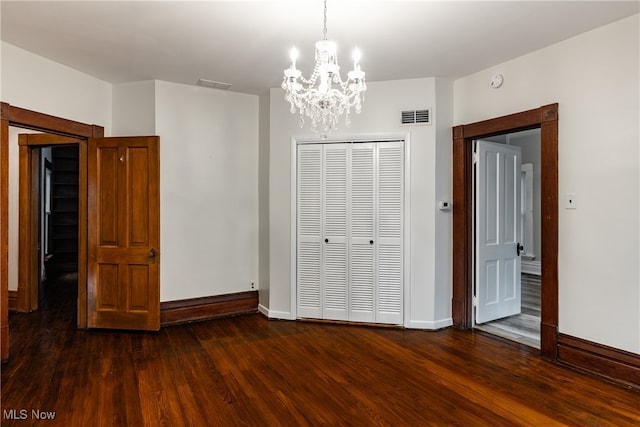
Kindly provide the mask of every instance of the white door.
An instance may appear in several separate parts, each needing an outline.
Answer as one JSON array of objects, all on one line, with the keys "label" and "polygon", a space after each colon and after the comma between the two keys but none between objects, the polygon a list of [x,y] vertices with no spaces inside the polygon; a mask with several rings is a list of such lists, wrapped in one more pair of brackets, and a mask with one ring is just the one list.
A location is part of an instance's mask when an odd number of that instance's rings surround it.
[{"label": "white door", "polygon": [[296,263],[297,317],[397,324],[403,324],[403,255],[404,145],[402,140],[393,142],[308,144],[297,146],[297,258]]},{"label": "white door", "polygon": [[349,319],[352,321],[375,322],[375,304],[376,296],[375,273],[376,269],[375,250],[376,189],[374,176],[376,157],[375,143],[359,143],[352,146],[350,191],[351,199],[350,226],[350,253],[351,257],[350,284]]},{"label": "white door", "polygon": [[376,321],[380,323],[403,324],[403,266],[404,194],[404,141],[395,141],[378,143],[377,175],[376,176],[378,197],[377,202],[377,239],[374,243],[377,251],[377,274]]},{"label": "white door", "polygon": [[521,187],[520,182],[521,160],[521,151],[519,147],[476,140],[475,196],[476,206],[475,226],[476,271],[475,285],[476,323],[483,323],[520,313],[521,307],[521,261],[519,253],[521,226]]},{"label": "white door", "polygon": [[297,316],[305,318],[322,318],[322,294],[321,290],[322,270],[322,252],[324,244],[322,234],[322,155],[323,151],[321,145],[303,145],[298,147],[297,166]]},{"label": "white door", "polygon": [[347,235],[348,181],[348,144],[324,144],[323,167],[324,183],[322,203],[323,211],[323,239],[324,263],[322,271],[323,303],[323,318],[334,320],[348,320],[347,300],[348,296],[348,258]]}]

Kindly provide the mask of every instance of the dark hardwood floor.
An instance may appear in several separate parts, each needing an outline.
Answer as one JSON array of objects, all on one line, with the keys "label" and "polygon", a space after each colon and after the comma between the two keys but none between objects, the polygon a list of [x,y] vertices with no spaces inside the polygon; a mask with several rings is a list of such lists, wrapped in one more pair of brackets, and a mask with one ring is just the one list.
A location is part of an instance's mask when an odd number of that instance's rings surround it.
[{"label": "dark hardwood floor", "polygon": [[[156,333],[143,333],[75,330],[74,300],[59,298],[38,313],[10,315],[12,348],[9,362],[2,366],[2,426],[54,425],[59,426],[249,426],[350,425],[419,426],[432,425],[543,426],[562,425],[625,426],[640,425],[640,392],[609,383],[539,359],[538,352],[526,346],[474,332],[450,328],[436,332],[268,320],[259,314],[164,328]],[[55,420],[37,421],[32,411],[55,412]],[[26,413],[26,421],[9,419]]]}]

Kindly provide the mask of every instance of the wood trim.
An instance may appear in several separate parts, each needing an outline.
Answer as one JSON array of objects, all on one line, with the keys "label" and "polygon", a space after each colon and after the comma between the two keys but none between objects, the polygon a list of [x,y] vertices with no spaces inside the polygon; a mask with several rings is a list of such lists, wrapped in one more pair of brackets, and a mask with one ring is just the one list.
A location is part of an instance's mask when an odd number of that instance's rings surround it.
[{"label": "wood trim", "polygon": [[161,302],[161,326],[173,325],[213,319],[217,318],[243,314],[258,313],[258,291],[248,291],[244,292],[213,296],[173,301]]},{"label": "wood trim", "polygon": [[470,248],[473,242],[468,240],[471,236],[472,210],[471,167],[454,167],[457,162],[467,165],[471,163],[472,152],[467,142],[464,138],[464,126],[455,126],[453,130],[453,158],[454,162],[452,184],[453,192],[452,196],[453,214],[453,258],[452,262],[453,268],[453,295],[452,316],[454,325],[459,328],[466,329],[472,327],[471,300],[467,294],[468,284],[472,283],[472,264]]},{"label": "wood trim", "polygon": [[18,291],[16,290],[8,290],[8,310],[13,312],[18,311],[18,306],[17,308],[18,300]]},{"label": "wood trim", "polygon": [[27,135],[19,135],[19,220],[19,232],[18,291],[19,300],[18,303],[18,310],[22,312],[26,312],[30,311],[31,304],[30,299],[30,285],[32,281],[31,251],[25,249],[31,247],[31,231],[30,223],[31,192],[30,155],[30,148],[21,142]]},{"label": "wood trim", "polygon": [[541,348],[542,356],[550,360],[556,360],[558,353],[557,345],[559,316],[558,293],[558,237],[559,233],[558,220],[558,120],[557,103],[554,108],[541,107],[542,120],[541,127],[541,250]]},{"label": "wood trim", "polygon": [[79,164],[78,173],[79,184],[78,189],[78,281],[77,318],[77,325],[80,329],[88,327],[87,312],[87,286],[88,282],[87,278],[88,260],[88,145],[87,141],[81,141],[78,145]]},{"label": "wood trim", "polygon": [[8,279],[8,193],[9,189],[8,184],[8,130],[9,126],[8,111],[8,104],[4,103],[0,103],[0,360],[4,361],[8,359],[9,342],[8,335],[8,308],[9,304]]},{"label": "wood trim", "polygon": [[18,143],[21,147],[23,145],[30,146],[41,146],[64,145],[77,144],[83,141],[75,137],[63,136],[52,134],[45,134],[42,133],[38,134],[25,134],[24,138],[20,138]]},{"label": "wood trim", "polygon": [[8,118],[11,126],[14,126],[41,131],[47,133],[52,133],[71,136],[82,137],[90,137],[93,133],[93,127],[100,127],[95,125],[91,125],[50,115],[9,105],[8,108]]},{"label": "wood trim", "polygon": [[640,355],[564,334],[558,334],[558,361],[571,367],[597,375],[609,380],[640,389]]},{"label": "wood trim", "polygon": [[[8,130],[9,126],[13,126],[42,131],[48,133],[85,139],[91,137],[100,137],[104,135],[104,127],[93,124],[86,124],[17,107],[4,103],[0,103],[0,115],[2,120],[0,130],[0,260],[0,355],[3,361],[8,358],[8,220],[8,149],[9,141]],[[85,259],[79,258],[78,313],[77,312],[78,327],[82,328],[86,327],[86,250]],[[80,179],[86,178],[86,162],[80,165]],[[80,233],[79,238],[84,235],[86,239],[86,229]],[[18,291],[18,307],[22,299]],[[79,153],[82,159],[82,147]],[[84,202],[79,202],[81,207]],[[80,251],[79,257],[83,256]]]},{"label": "wood trim", "polygon": [[472,141],[479,138],[529,129],[540,128],[541,132],[542,195],[542,261],[541,342],[541,354],[545,359],[557,360],[558,301],[558,103],[509,115],[470,124],[453,127],[453,168],[452,172],[453,228],[453,280],[452,313],[454,326],[464,329],[472,327],[472,271],[473,267],[472,250],[473,239],[472,232]]},{"label": "wood trim", "polygon": [[[41,274],[39,258],[39,232],[40,228],[39,219],[40,197],[40,161],[41,150],[39,148],[29,150],[29,164],[30,184],[29,211],[27,217],[29,233],[29,247],[31,250],[27,253],[30,270],[28,292],[29,310],[37,310],[39,297],[38,293]],[[19,251],[22,253],[28,251]]]}]

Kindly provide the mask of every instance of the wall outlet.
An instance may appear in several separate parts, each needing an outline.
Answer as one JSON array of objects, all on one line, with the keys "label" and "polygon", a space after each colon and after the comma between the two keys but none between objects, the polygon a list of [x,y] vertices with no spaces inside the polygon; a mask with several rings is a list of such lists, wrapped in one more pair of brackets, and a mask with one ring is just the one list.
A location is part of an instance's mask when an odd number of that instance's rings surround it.
[{"label": "wall outlet", "polygon": [[256,289],[255,282],[251,281],[253,282],[250,282],[250,290],[254,290]]}]

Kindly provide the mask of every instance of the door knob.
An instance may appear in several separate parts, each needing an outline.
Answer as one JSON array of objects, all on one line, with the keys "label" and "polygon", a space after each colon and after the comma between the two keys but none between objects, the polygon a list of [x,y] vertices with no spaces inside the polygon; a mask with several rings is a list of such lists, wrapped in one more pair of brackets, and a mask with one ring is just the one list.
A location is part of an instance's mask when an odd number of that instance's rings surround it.
[{"label": "door knob", "polygon": [[329,239],[327,238],[326,237],[324,241],[326,242],[324,243],[327,243],[329,242]]},{"label": "door knob", "polygon": [[154,250],[153,247],[150,251],[148,256],[151,261],[154,262],[155,262],[156,254],[155,248]]},{"label": "door knob", "polygon": [[523,247],[518,241],[516,248],[517,250],[517,256],[520,256],[521,251],[525,250],[524,249],[524,245]]},{"label": "door knob", "polygon": [[369,243],[372,245],[373,245],[374,241],[372,240],[371,239]]}]

